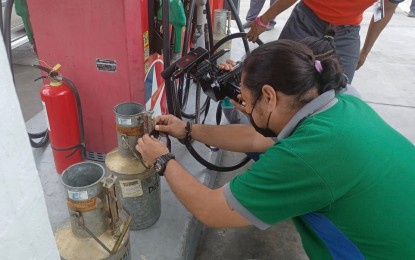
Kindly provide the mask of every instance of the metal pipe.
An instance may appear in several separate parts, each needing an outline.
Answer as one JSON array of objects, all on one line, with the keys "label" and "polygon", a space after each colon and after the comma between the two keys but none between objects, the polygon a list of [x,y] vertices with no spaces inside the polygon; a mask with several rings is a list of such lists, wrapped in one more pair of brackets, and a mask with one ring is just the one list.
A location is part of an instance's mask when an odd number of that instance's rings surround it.
[{"label": "metal pipe", "polygon": [[118,250],[126,234],[129,229],[130,223],[131,225],[132,218],[128,211],[125,209],[124,209],[129,215],[125,223],[124,228],[124,229],[114,245],[112,250],[112,254],[115,254]]},{"label": "metal pipe", "polygon": [[3,28],[3,2],[0,0],[1,1],[0,8],[0,32],[2,35],[4,39]]},{"label": "metal pipe", "polygon": [[71,216],[78,225],[84,230],[97,242],[101,245],[103,249],[105,249],[111,256],[113,252],[102,242],[99,238],[84,225],[79,219],[79,214],[74,214]]},{"label": "metal pipe", "polygon": [[208,36],[209,45],[208,46],[210,51],[212,49],[214,44],[213,43],[213,35],[212,24],[210,8],[210,2],[208,1],[206,1],[206,6],[205,4],[206,10],[206,18],[207,22]]},{"label": "metal pipe", "polygon": [[14,82],[14,76],[12,62],[11,41],[11,22],[12,10],[14,2],[14,0],[6,0],[5,11],[5,15],[4,19],[3,28],[4,41],[8,58],[9,60],[10,67],[12,74],[13,80]]}]

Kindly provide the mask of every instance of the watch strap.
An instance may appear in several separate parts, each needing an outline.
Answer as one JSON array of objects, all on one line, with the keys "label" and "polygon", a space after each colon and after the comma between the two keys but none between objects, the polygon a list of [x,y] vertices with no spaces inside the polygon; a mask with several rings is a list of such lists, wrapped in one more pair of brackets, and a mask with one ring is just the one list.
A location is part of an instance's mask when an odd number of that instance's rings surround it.
[{"label": "watch strap", "polygon": [[156,165],[157,163],[160,164],[161,167],[159,171],[155,171],[161,176],[164,176],[164,172],[166,168],[167,162],[172,159],[175,159],[175,155],[171,153],[167,153],[167,154],[162,155],[157,158],[156,159],[154,164]]}]

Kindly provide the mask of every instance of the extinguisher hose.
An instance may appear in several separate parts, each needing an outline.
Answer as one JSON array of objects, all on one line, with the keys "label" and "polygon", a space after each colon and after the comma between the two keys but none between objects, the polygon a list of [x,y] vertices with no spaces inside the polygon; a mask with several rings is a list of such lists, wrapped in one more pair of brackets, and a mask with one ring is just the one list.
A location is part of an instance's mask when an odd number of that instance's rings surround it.
[{"label": "extinguisher hose", "polygon": [[67,78],[63,77],[62,76],[62,81],[66,82],[70,87],[73,92],[75,98],[77,110],[78,119],[79,123],[80,143],[79,145],[69,148],[65,148],[68,149],[75,149],[68,157],[72,155],[80,148],[81,150],[81,154],[83,158],[86,158],[85,140],[84,129],[83,118],[81,102],[79,94],[75,85],[72,81]]},{"label": "extinguisher hose", "polygon": [[[38,133],[28,133],[29,138],[31,146],[34,148],[39,148],[44,147],[47,143],[49,139],[48,129]],[[34,139],[39,139],[41,140],[36,142]]]},{"label": "extinguisher hose", "polygon": [[[66,156],[65,155],[65,159],[67,159],[76,153],[79,149],[83,149],[83,148],[82,144],[78,144],[76,145],[71,147],[65,148],[57,148],[52,146],[52,149],[56,151],[65,151],[74,150],[71,153]],[[83,150],[81,150],[81,153],[83,157]]]}]

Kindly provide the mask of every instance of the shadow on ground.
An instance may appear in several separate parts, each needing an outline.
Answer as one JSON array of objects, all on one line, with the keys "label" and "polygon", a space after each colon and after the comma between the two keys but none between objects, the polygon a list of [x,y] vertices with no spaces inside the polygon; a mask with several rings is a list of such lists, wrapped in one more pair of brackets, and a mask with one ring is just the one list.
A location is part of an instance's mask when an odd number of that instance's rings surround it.
[{"label": "shadow on ground", "polygon": [[[221,259],[225,260],[230,259],[282,259],[299,260],[308,259],[303,249],[299,235],[291,221],[285,221],[274,226],[264,231],[252,226],[241,228],[213,229],[209,228],[205,228],[199,242],[195,259],[200,260]],[[215,187],[221,187],[235,176],[244,172],[250,165],[250,163],[242,168],[233,172],[225,173],[219,173],[216,179]],[[237,154],[228,152],[224,152],[222,159],[223,164],[229,165],[233,162],[237,162],[237,157],[241,157],[241,154]]]}]

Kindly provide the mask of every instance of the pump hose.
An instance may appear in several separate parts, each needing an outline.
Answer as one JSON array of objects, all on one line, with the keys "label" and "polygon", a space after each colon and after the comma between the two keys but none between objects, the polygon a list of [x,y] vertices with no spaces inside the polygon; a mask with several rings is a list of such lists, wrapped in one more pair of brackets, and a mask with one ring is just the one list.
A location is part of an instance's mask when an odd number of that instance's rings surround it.
[{"label": "pump hose", "polygon": [[[189,119],[193,119],[197,118],[196,113],[186,113],[185,110],[187,103],[189,95],[191,82],[189,77],[185,74],[179,78],[177,94],[179,104],[181,112],[181,117]],[[188,47],[190,35],[194,32],[195,27],[193,21],[196,2],[198,0],[190,0],[190,4],[186,19],[186,27],[185,34],[182,51],[182,56],[187,54],[189,46]],[[209,38],[205,39],[205,48],[210,49],[212,48],[213,40],[213,35],[211,29],[210,10],[207,2],[205,7],[206,9],[206,17],[208,26],[208,30]],[[207,108],[208,99],[206,99],[200,109],[202,112]]]},{"label": "pump hose", "polygon": [[[210,170],[218,171],[219,172],[223,172],[232,171],[238,169],[243,166],[248,162],[250,161],[249,155],[244,158],[238,163],[234,165],[230,166],[219,166],[212,163],[206,160],[202,157],[199,154],[193,147],[191,143],[192,141],[188,139],[185,139],[184,142],[186,146],[186,147],[190,153],[197,161]],[[212,56],[219,47],[228,41],[237,38],[243,38],[245,39],[247,33],[241,32],[239,33],[231,34],[226,36],[222,39],[216,44],[213,47],[210,51],[210,56]],[[264,43],[259,39],[255,42],[259,45],[261,45]]]},{"label": "pump hose", "polygon": [[[235,6],[231,0],[227,0],[239,29],[241,33],[232,34],[225,37],[212,47],[213,40],[211,20],[210,15],[207,18],[209,33],[209,47],[212,46],[209,50],[211,55],[223,44],[228,41],[240,37],[243,41],[246,53],[249,53],[249,47],[248,42],[246,39],[246,33],[243,33],[242,23],[237,14]],[[180,142],[185,144],[189,152],[197,161],[208,169],[221,172],[232,171],[238,169],[250,161],[250,158],[247,156],[238,163],[231,166],[219,166],[209,162],[199,155],[197,151],[193,147],[190,140],[179,140]],[[182,100],[175,94],[178,94],[171,79],[166,77],[165,78],[166,93],[169,98],[167,103],[169,111],[181,120],[183,113],[181,108]],[[183,49],[183,53],[187,52],[187,48],[191,24],[193,19],[188,19],[193,16],[194,4],[195,0],[191,2],[190,10],[187,21],[185,39]],[[169,0],[163,0],[163,31],[163,35],[168,35],[168,23],[169,19],[168,14],[168,4]],[[164,67],[167,68],[170,66],[170,53],[164,52],[164,63]],[[163,37],[163,49],[170,51],[170,45],[168,37]],[[200,108],[196,106],[195,117],[197,118],[200,112]],[[258,40],[257,43],[262,45],[262,41]],[[182,94],[181,89],[178,93]],[[200,99],[195,101],[199,103]],[[186,94],[186,99],[189,97]],[[188,80],[186,84],[190,83]],[[167,17],[164,17],[165,13]],[[186,118],[189,115],[185,115]],[[208,13],[210,14],[210,9]]]},{"label": "pump hose", "polygon": [[[186,107],[190,89],[190,78],[185,75],[179,78],[179,86],[177,92],[178,100],[181,112],[180,118],[181,117],[189,119],[194,119],[204,112],[208,106],[209,99],[206,99],[202,106],[194,114],[185,113],[184,108]],[[188,13],[184,40],[182,52],[182,56],[186,54],[188,50],[189,37],[192,32],[193,18],[196,0],[190,0],[190,5]],[[213,47],[213,33],[209,1],[207,1],[206,6],[206,16],[209,38],[209,52]],[[234,18],[240,32],[244,32],[241,21],[238,14],[235,6],[232,0],[226,0],[231,10],[232,15]],[[244,36],[242,39],[246,53],[249,53],[249,46],[246,38]]]},{"label": "pump hose", "polygon": [[[231,12],[234,18],[235,18],[235,22],[237,23],[237,28],[238,26],[239,31],[243,33],[245,31],[242,26],[242,23],[240,19],[235,6],[233,2],[233,0],[227,0],[227,2],[231,10]],[[250,49],[249,48],[248,42],[245,36],[242,38],[244,46],[246,53],[249,53]],[[218,45],[217,43],[216,45]]]}]

